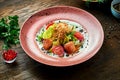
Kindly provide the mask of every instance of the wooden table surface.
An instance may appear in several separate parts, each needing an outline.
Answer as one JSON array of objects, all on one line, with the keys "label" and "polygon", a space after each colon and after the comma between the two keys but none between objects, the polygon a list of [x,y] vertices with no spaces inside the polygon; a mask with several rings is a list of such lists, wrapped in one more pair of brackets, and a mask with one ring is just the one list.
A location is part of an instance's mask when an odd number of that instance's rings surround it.
[{"label": "wooden table surface", "polygon": [[[40,10],[53,6],[60,5],[66,5],[73,6],[84,9],[92,14],[99,20],[102,25],[104,31],[105,37],[103,45],[96,55],[89,60],[81,64],[75,65],[76,66],[65,67],[59,68],[61,67],[53,67],[42,64],[35,61],[28,56],[21,47],[20,45],[13,47],[17,52],[18,50],[18,56],[16,61],[12,64],[8,64],[4,63],[1,57],[1,53],[0,55],[0,80],[120,80],[120,21],[114,18],[111,13],[110,10],[109,3],[98,5],[90,5],[89,8],[85,6],[85,4],[80,0],[0,0],[0,18],[5,16],[12,15],[17,15],[19,16],[19,20],[20,28],[21,26],[25,20],[33,14]],[[2,42],[0,42],[0,52],[1,52],[1,48]]]}]

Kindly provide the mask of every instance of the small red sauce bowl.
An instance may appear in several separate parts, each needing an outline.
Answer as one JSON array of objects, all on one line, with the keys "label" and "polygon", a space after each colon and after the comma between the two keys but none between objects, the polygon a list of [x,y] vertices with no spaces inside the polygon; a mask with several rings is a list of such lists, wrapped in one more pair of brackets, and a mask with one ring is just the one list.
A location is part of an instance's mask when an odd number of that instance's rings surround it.
[{"label": "small red sauce bowl", "polygon": [[5,50],[4,52],[3,50],[2,57],[3,55],[3,60],[7,63],[12,63],[16,60],[17,54],[14,50]]}]

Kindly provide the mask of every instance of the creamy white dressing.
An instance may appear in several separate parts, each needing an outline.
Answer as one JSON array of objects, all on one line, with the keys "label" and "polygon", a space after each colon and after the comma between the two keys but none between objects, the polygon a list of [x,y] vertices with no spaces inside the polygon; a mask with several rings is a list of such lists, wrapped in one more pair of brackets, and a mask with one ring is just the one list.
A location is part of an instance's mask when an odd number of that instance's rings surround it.
[{"label": "creamy white dressing", "polygon": [[[62,57],[65,58],[70,57],[78,54],[82,54],[80,53],[82,52],[86,49],[84,48],[88,48],[87,47],[89,44],[88,45],[89,41],[88,43],[89,40],[88,39],[89,37],[86,29],[84,28],[83,27],[83,26],[75,22],[68,20],[55,20],[54,23],[57,23],[62,22],[66,23],[70,26],[73,26],[75,30],[75,31],[82,32],[80,33],[84,36],[84,40],[82,45],[78,51],[78,52],[75,53],[68,56],[65,52],[65,55]],[[59,56],[53,53],[49,52],[46,50],[44,50],[43,45],[41,41],[38,41],[38,40],[37,36],[41,34],[46,30],[47,24],[43,25],[43,26],[38,32],[36,35],[36,42],[39,47],[44,53],[53,57],[57,57],[55,58],[59,57]]]}]

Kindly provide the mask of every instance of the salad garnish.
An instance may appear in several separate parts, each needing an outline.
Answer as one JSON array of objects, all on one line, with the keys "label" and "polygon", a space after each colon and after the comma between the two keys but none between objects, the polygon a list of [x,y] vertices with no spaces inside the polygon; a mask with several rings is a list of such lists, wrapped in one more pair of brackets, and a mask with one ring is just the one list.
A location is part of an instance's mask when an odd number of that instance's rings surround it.
[{"label": "salad garnish", "polygon": [[64,57],[66,55],[71,55],[79,51],[81,46],[83,46],[84,40],[85,40],[84,36],[80,31],[76,30],[75,26],[73,25],[71,25],[66,22],[62,22],[58,21],[60,22],[51,22],[46,25],[44,29],[41,30],[43,31],[37,34],[37,39],[36,39],[41,45],[42,43],[42,49],[46,50],[48,53],[49,54],[53,53],[54,54],[60,57]]}]

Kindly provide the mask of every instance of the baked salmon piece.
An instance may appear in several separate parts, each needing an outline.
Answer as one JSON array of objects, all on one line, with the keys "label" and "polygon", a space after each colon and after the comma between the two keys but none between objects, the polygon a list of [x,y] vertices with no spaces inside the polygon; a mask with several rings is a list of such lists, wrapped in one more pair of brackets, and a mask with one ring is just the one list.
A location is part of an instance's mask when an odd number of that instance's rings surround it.
[{"label": "baked salmon piece", "polygon": [[66,43],[64,46],[65,51],[69,54],[71,54],[75,52],[76,50],[76,48],[73,41],[69,41],[71,42]]},{"label": "baked salmon piece", "polygon": [[52,40],[50,39],[44,39],[43,42],[43,48],[46,50],[50,49],[52,46]]}]

